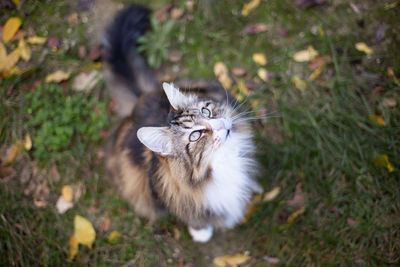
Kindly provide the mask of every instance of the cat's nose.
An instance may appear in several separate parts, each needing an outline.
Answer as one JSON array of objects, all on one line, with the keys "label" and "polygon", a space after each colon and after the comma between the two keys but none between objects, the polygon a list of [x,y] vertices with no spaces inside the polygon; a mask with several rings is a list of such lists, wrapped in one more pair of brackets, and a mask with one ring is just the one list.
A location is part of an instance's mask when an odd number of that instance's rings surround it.
[{"label": "cat's nose", "polygon": [[208,122],[211,127],[213,131],[226,130],[230,130],[231,128],[231,124],[230,122],[223,118],[218,118],[220,119],[212,119],[208,121]]}]

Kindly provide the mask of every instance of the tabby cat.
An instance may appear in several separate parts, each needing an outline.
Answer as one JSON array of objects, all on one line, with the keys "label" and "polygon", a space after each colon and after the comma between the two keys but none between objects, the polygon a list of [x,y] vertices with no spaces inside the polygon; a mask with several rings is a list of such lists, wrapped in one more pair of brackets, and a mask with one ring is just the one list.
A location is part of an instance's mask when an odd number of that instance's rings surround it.
[{"label": "tabby cat", "polygon": [[194,89],[187,93],[181,91],[171,83],[162,83],[163,91],[159,86],[155,75],[136,51],[136,40],[148,27],[149,10],[138,6],[131,6],[118,14],[106,33],[103,43],[104,47],[104,57],[107,65],[106,76],[110,92],[116,103],[118,113],[124,118],[109,140],[107,147],[106,165],[111,179],[121,194],[133,207],[136,213],[153,221],[167,212],[174,215],[188,225],[190,233],[195,241],[206,242],[211,238],[214,228],[231,228],[241,221],[252,194],[261,189],[253,178],[256,165],[253,157],[254,149],[251,132],[246,122],[239,120],[237,112],[229,103],[229,98],[221,87],[215,85],[198,88],[199,94],[193,94]]}]

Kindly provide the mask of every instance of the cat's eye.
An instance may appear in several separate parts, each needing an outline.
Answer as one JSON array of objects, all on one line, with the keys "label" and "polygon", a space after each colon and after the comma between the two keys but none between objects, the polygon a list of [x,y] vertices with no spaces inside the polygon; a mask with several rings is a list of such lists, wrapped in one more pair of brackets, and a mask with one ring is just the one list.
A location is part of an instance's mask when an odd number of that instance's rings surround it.
[{"label": "cat's eye", "polygon": [[199,130],[195,130],[197,131],[193,131],[189,136],[189,141],[191,142],[195,142],[199,140],[201,136],[202,132]]},{"label": "cat's eye", "polygon": [[201,110],[202,114],[207,117],[211,117],[211,112],[208,108],[204,108],[204,106]]}]

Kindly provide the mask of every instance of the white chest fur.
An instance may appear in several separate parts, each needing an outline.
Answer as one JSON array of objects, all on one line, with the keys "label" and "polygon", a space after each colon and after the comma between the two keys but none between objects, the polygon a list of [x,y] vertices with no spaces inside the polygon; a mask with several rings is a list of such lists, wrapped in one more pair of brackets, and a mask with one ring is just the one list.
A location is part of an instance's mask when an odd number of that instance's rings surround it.
[{"label": "white chest fur", "polygon": [[250,135],[237,133],[232,133],[225,143],[214,154],[211,164],[213,172],[213,182],[208,185],[205,192],[206,196],[207,207],[217,214],[221,216],[225,217],[225,226],[230,229],[241,220],[251,197],[252,191],[257,190],[257,185],[250,176],[251,170],[255,167],[255,163],[253,159],[248,156],[253,153],[254,148]]}]

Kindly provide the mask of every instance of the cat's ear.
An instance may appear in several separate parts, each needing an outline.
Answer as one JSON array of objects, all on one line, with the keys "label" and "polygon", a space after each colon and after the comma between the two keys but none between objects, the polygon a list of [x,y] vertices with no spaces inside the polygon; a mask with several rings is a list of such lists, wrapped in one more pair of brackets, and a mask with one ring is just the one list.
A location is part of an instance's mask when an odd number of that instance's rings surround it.
[{"label": "cat's ear", "polygon": [[137,136],[140,142],[144,144],[147,147],[154,152],[161,154],[163,156],[167,156],[173,153],[172,147],[173,147],[170,136],[167,132],[168,127],[141,127],[137,132]]},{"label": "cat's ear", "polygon": [[171,106],[176,110],[177,110],[184,105],[187,101],[187,96],[183,95],[179,90],[179,89],[175,87],[173,83],[166,83],[165,81],[162,85],[166,95],[168,99]]}]

